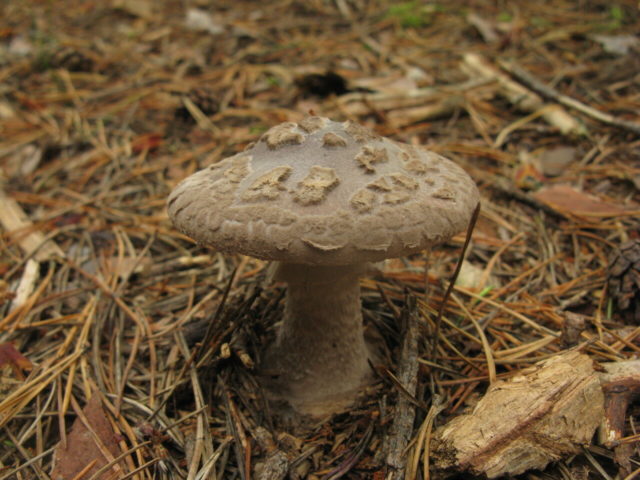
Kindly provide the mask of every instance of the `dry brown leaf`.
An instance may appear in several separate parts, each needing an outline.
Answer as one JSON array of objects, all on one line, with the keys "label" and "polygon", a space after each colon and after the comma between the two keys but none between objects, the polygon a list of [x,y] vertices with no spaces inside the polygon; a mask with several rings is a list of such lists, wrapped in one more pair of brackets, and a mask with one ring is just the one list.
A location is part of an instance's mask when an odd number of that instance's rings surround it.
[{"label": "dry brown leaf", "polygon": [[147,19],[151,18],[154,12],[154,3],[150,0],[113,0],[112,3],[113,8],[121,10],[136,17]]},{"label": "dry brown leaf", "polygon": [[31,370],[32,366],[31,362],[25,357],[10,343],[2,343],[0,346],[0,403],[24,380],[23,370]]},{"label": "dry brown leaf", "polygon": [[15,373],[19,375],[21,374],[20,370],[31,370],[32,366],[31,362],[25,357],[10,343],[2,343],[0,346],[0,366],[9,365],[13,368]]},{"label": "dry brown leaf", "polygon": [[545,149],[534,156],[534,160],[538,165],[540,170],[543,175],[555,177],[563,174],[575,159],[577,150],[575,147],[567,146],[560,146],[553,148]]},{"label": "dry brown leaf", "polygon": [[564,214],[570,214],[582,217],[611,217],[621,215],[627,215],[633,213],[633,210],[625,207],[604,201],[595,196],[582,192],[569,185],[554,185],[540,189],[533,196],[539,201],[548,205],[555,210]]},{"label": "dry brown leaf", "polygon": [[602,45],[603,49],[608,53],[623,56],[628,54],[633,50],[640,50],[640,40],[634,35],[592,35],[591,38]]},{"label": "dry brown leaf", "polygon": [[[78,473],[83,472],[82,478],[88,478],[116,457],[121,454],[116,435],[109,422],[98,395],[94,395],[81,411],[85,418],[77,418],[67,436],[66,446],[59,442],[54,455],[54,467],[50,477],[54,480],[66,480],[75,478]],[[95,478],[95,480],[112,480],[123,476],[122,468],[117,464]]]}]

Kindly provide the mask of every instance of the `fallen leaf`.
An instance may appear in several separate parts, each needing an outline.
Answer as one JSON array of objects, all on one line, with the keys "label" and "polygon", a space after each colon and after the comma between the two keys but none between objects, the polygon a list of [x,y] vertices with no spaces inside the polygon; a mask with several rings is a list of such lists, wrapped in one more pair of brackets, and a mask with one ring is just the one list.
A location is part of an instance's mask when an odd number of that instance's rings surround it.
[{"label": "fallen leaf", "polygon": [[11,118],[15,116],[15,112],[14,110],[8,102],[0,102],[0,119],[7,119]]},{"label": "fallen leaf", "polygon": [[602,45],[603,49],[608,53],[623,56],[628,54],[631,49],[640,49],[640,39],[633,35],[593,35],[591,38]]},{"label": "fallen leaf", "polygon": [[194,31],[202,31],[207,32],[212,35],[216,35],[224,33],[225,29],[224,25],[220,22],[215,20],[209,13],[203,10],[194,8],[190,8],[186,14],[185,24],[188,29]]},{"label": "fallen leaf", "polygon": [[25,357],[10,343],[2,343],[0,346],[0,403],[24,380],[23,370],[31,370],[32,366],[31,362]]},{"label": "fallen leaf", "polygon": [[20,57],[24,57],[32,53],[34,48],[32,43],[28,39],[21,36],[15,36],[11,41],[8,48],[9,54]]},{"label": "fallen leaf", "polygon": [[10,343],[2,343],[0,346],[0,366],[8,365],[13,368],[17,375],[21,375],[21,370],[31,370],[33,364],[25,357]]},{"label": "fallen leaf", "polygon": [[538,169],[534,164],[526,162],[515,169],[513,177],[515,185],[522,190],[534,190],[540,187],[545,182],[546,178]]},{"label": "fallen leaf", "polygon": [[143,151],[151,151],[157,149],[161,145],[163,141],[163,137],[161,133],[147,133],[141,135],[137,137],[132,140],[132,149],[134,153],[139,153]]},{"label": "fallen leaf", "polygon": [[493,288],[500,286],[499,280],[494,275],[486,274],[484,269],[464,259],[460,271],[456,280],[456,285],[464,287],[473,291],[479,292],[487,286]]},{"label": "fallen leaf", "polygon": [[534,161],[536,161],[540,170],[544,175],[553,177],[561,175],[574,160],[576,155],[576,148],[567,146],[562,146],[554,148],[546,149],[540,153],[534,156]]},{"label": "fallen leaf", "polygon": [[[75,478],[78,473],[83,472],[82,478],[90,478],[96,472],[121,454],[116,435],[109,422],[98,395],[94,395],[82,410],[86,423],[80,418],[76,419],[67,437],[66,446],[61,443],[57,445],[54,456],[54,467],[51,474],[52,480],[67,480]],[[110,480],[123,477],[123,465],[117,463],[99,475],[93,480]]]},{"label": "fallen leaf", "polygon": [[499,41],[500,37],[497,31],[494,23],[487,20],[482,17],[474,12],[472,12],[467,15],[467,21],[476,28],[486,43],[495,43]]},{"label": "fallen leaf", "polygon": [[569,214],[584,217],[610,217],[627,214],[633,214],[634,210],[615,204],[604,201],[595,196],[582,192],[569,185],[553,185],[541,189],[533,195],[535,199],[544,203],[560,213]]},{"label": "fallen leaf", "polygon": [[113,8],[121,10],[131,15],[142,18],[149,19],[153,15],[154,3],[150,0],[113,0],[112,4]]},{"label": "fallen leaf", "polygon": [[142,271],[152,263],[150,259],[145,257],[141,259],[137,257],[126,256],[124,257],[109,257],[102,260],[103,271],[117,274],[121,278],[125,278],[134,273],[138,273]]}]

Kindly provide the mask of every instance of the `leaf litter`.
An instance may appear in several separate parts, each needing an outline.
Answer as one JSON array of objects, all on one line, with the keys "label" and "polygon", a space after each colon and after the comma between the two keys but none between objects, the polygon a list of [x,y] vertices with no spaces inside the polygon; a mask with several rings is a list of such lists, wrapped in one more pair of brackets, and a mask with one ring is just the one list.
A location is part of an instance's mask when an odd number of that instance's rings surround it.
[{"label": "leaf litter", "polygon": [[[550,6],[528,2],[467,4],[340,0],[324,2],[275,1],[267,7],[244,1],[213,7],[203,2],[68,2],[53,4],[6,2],[1,7],[0,46],[0,344],[11,360],[0,367],[0,478],[54,478],[53,463],[69,466],[74,458],[64,453],[81,430],[98,444],[93,456],[73,469],[76,478],[106,478],[119,468],[119,478],[406,478],[423,478],[434,465],[429,459],[434,432],[478,401],[495,381],[509,380],[537,363],[574,348],[603,365],[636,357],[640,330],[625,310],[630,293],[607,289],[610,261],[627,242],[640,239],[638,180],[640,169],[637,33],[639,24],[637,4],[623,0],[612,6],[559,1]],[[466,258],[479,271],[475,289],[456,284],[436,326],[437,312],[463,244],[464,233],[429,254],[387,261],[377,275],[362,280],[364,317],[372,340],[384,353],[377,380],[352,409],[319,424],[298,428],[283,425],[272,416],[253,372],[282,312],[283,286],[271,283],[268,264],[251,258],[229,257],[193,244],[170,225],[163,206],[169,191],[185,176],[240,150],[277,122],[300,119],[308,112],[364,123],[386,136],[425,146],[456,160],[482,188],[483,206]],[[634,422],[623,420],[614,443],[594,443],[546,468],[544,476],[630,476],[638,467]],[[525,156],[571,147],[560,167],[519,161]],[[304,79],[329,73],[340,79],[341,89],[304,90]]]}]

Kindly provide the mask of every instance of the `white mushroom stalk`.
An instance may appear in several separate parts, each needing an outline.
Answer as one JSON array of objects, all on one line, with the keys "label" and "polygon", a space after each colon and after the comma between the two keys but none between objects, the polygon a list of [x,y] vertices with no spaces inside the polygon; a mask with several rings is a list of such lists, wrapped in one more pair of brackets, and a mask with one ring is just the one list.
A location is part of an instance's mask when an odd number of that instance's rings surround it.
[{"label": "white mushroom stalk", "polygon": [[356,388],[366,382],[369,371],[360,310],[358,279],[366,263],[415,253],[447,239],[466,228],[479,197],[476,185],[462,169],[449,160],[432,152],[381,137],[365,127],[348,121],[341,123],[313,115],[297,123],[287,122],[273,127],[244,151],[195,173],[180,183],[167,200],[169,216],[180,231],[222,252],[239,253],[282,263],[280,278],[287,282],[289,290],[282,328],[275,343],[267,352],[263,370],[279,369],[279,381],[266,384],[273,397],[283,398],[303,413],[313,413],[323,398],[342,397],[327,411],[336,411],[354,399]]}]

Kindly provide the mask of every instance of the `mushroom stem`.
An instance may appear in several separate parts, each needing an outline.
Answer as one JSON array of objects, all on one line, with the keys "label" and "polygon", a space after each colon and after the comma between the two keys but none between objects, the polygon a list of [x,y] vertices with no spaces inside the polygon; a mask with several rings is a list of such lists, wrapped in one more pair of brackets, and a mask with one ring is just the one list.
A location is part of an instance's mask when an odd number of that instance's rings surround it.
[{"label": "mushroom stem", "polygon": [[359,276],[366,271],[367,263],[345,266],[315,266],[284,263],[279,265],[276,279],[288,283],[284,318],[275,343],[268,352],[265,361],[267,369],[278,377],[270,388],[272,392],[286,400],[297,410],[303,413],[320,414],[351,402],[370,372],[367,347],[364,340],[360,296]]}]

